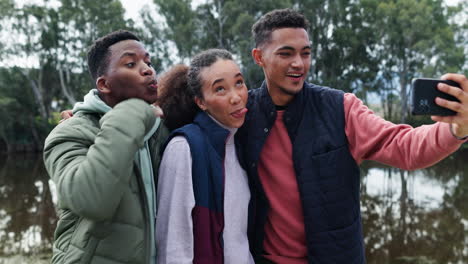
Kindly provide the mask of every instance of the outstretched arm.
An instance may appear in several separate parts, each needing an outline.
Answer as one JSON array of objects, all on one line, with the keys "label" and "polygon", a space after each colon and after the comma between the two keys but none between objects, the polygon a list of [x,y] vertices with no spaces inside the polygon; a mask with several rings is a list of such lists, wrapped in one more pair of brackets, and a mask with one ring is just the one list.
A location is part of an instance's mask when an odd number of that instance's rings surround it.
[{"label": "outstretched arm", "polygon": [[415,128],[404,124],[397,125],[387,121],[376,115],[369,109],[353,94],[345,94],[344,101],[346,129],[345,128],[350,150],[351,153],[358,164],[367,159],[376,161],[396,167],[408,170],[412,170],[431,166],[459,148],[464,141],[456,139],[450,132],[448,124],[439,122],[432,125],[427,125]]}]

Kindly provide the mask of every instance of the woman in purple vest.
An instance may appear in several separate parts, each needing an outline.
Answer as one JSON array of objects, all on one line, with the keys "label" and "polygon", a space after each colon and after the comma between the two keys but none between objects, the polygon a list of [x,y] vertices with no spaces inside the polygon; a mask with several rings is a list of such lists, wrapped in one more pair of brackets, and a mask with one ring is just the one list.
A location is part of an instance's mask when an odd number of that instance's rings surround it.
[{"label": "woman in purple vest", "polygon": [[165,74],[159,82],[160,91],[159,103],[164,112],[167,126],[173,131],[165,148],[159,171],[157,198],[157,214],[156,237],[158,264],[174,263],[254,263],[249,250],[247,235],[247,216],[250,194],[246,172],[241,168],[236,155],[234,136],[237,130],[244,122],[246,112],[247,90],[240,68],[233,60],[232,55],[226,50],[210,49],[195,56],[189,66],[177,65]]}]

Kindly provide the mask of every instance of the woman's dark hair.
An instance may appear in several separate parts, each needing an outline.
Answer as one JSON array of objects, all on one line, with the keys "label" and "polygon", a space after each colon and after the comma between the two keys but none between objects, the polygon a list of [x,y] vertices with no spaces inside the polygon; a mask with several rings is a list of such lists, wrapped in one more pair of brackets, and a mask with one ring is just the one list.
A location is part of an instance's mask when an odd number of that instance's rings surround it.
[{"label": "woman's dark hair", "polygon": [[185,65],[176,65],[161,76],[158,82],[159,92],[157,103],[164,112],[165,123],[169,130],[173,130],[187,124],[192,123],[196,113],[200,110],[194,99],[196,97],[203,99],[202,89],[203,81],[202,77],[200,73],[204,68],[209,67],[219,60],[233,60],[232,54],[226,50],[220,49],[209,49],[194,56],[189,67]]}]

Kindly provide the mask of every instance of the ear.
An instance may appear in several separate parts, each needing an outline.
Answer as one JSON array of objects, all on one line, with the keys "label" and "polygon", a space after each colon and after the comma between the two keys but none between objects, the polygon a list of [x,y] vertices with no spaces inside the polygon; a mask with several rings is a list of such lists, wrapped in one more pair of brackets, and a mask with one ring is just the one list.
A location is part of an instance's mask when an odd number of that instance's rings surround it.
[{"label": "ear", "polygon": [[103,93],[104,94],[108,94],[112,91],[111,90],[109,86],[105,77],[104,76],[100,76],[96,81],[96,86],[99,92]]},{"label": "ear", "polygon": [[194,100],[195,102],[201,110],[206,111],[207,108],[204,103],[204,100],[196,96],[195,95]]},{"label": "ear", "polygon": [[254,60],[256,64],[262,67],[263,67],[263,63],[262,50],[258,48],[254,48],[251,53]]}]

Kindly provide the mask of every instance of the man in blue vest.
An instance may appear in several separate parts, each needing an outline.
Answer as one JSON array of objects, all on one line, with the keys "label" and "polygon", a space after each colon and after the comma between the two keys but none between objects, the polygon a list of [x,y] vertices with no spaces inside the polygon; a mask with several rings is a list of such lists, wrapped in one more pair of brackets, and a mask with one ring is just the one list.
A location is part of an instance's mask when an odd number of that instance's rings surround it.
[{"label": "man in blue vest", "polygon": [[250,91],[248,105],[249,111],[243,127],[237,134],[242,162],[250,177],[252,196],[250,208],[249,237],[251,250],[258,263],[365,263],[365,258],[359,198],[359,165],[363,159],[370,159],[408,170],[430,166],[453,152],[465,141],[468,131],[468,82],[464,75],[448,74],[441,77],[458,82],[463,90],[446,85],[439,85],[439,89],[458,98],[460,102],[451,102],[438,98],[437,104],[456,111],[458,115],[451,117],[432,116],[436,124],[415,128],[405,125],[396,125],[386,121],[375,115],[355,96],[341,91],[315,85],[305,82],[311,61],[311,48],[307,30],[310,24],[301,14],[290,9],[268,12],[254,24],[252,30],[256,46],[252,52],[253,59],[264,70],[265,80],[261,87]]}]

